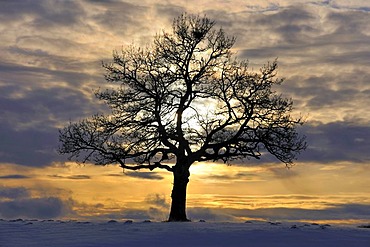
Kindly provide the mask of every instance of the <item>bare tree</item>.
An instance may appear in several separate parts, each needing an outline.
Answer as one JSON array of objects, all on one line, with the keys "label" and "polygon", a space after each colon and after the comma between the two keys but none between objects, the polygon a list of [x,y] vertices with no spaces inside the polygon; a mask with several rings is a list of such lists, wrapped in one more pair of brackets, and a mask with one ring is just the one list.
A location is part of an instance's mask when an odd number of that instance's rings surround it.
[{"label": "bare tree", "polygon": [[214,30],[215,23],[206,17],[193,16],[184,14],[174,20],[172,33],[164,32],[156,36],[153,45],[145,49],[131,47],[113,55],[113,62],[102,64],[106,70],[105,80],[116,85],[114,89],[96,92],[97,98],[104,101],[112,109],[108,115],[97,115],[76,123],[72,123],[60,131],[60,152],[83,162],[90,161],[98,165],[119,164],[122,168],[132,170],[160,168],[172,172],[174,177],[171,209],[168,221],[187,221],[186,210],[186,191],[190,176],[189,167],[196,162],[221,160],[227,162],[237,159],[250,158],[260,159],[262,154],[268,152],[288,166],[292,164],[299,152],[305,148],[305,138],[297,133],[296,126],[303,123],[301,119],[291,118],[292,101],[273,91],[273,86],[281,83],[282,79],[276,79],[277,62],[269,63],[256,72],[249,72],[247,62],[234,59],[230,51],[236,38],[226,36],[222,29]]}]

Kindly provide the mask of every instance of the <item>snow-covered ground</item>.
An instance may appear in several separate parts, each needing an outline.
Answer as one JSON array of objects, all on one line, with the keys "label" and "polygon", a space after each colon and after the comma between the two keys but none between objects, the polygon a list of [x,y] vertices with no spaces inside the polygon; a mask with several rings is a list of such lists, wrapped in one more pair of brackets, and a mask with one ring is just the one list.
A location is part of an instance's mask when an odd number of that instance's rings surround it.
[{"label": "snow-covered ground", "polygon": [[298,247],[311,246],[342,247],[340,246],[370,247],[370,229],[356,226],[323,225],[285,222],[281,223],[261,222],[256,221],[243,223],[216,223],[200,222],[178,223],[146,222],[110,222],[98,223],[71,221],[56,221],[18,220],[12,221],[0,220],[0,247],[25,246],[29,247],[66,246],[97,246],[101,247],[110,246],[159,246],[163,247],[172,246],[248,246],[254,247],[291,246]]}]

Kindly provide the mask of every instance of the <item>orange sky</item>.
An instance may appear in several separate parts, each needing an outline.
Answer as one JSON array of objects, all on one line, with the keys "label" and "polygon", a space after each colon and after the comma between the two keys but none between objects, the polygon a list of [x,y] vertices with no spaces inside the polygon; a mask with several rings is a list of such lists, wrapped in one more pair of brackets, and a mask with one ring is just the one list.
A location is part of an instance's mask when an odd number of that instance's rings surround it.
[{"label": "orange sky", "polygon": [[[231,166],[210,163],[208,164],[196,164],[191,169],[191,175],[188,191],[188,208],[190,218],[207,218],[207,220],[226,220],[241,221],[249,218],[260,219],[281,220],[281,212],[274,216],[274,211],[278,212],[281,207],[292,211],[292,217],[296,219],[300,218],[312,221],[318,220],[340,220],[338,215],[329,214],[327,219],[324,214],[325,210],[352,204],[370,204],[369,186],[367,182],[369,167],[357,164],[345,163],[334,166],[305,163],[300,163],[290,169],[285,168],[283,164],[275,164],[259,166]],[[2,179],[2,187],[24,187],[31,191],[30,198],[49,197],[58,197],[67,202],[69,210],[63,218],[70,219],[91,219],[102,220],[112,218],[118,219],[134,217],[142,220],[148,218],[161,221],[166,219],[169,208],[172,178],[170,173],[163,171],[145,173],[126,171],[125,175],[120,167],[114,166],[103,167],[90,165],[80,165],[72,163],[58,164],[44,168],[26,168],[8,164],[1,167],[5,174],[19,174],[28,178],[16,179]],[[304,210],[323,210],[323,219],[314,219]],[[258,210],[266,210],[261,215],[257,214]],[[303,212],[294,212],[294,209],[301,209]],[[355,216],[352,220],[363,221]],[[132,174],[146,178],[139,178]]]}]

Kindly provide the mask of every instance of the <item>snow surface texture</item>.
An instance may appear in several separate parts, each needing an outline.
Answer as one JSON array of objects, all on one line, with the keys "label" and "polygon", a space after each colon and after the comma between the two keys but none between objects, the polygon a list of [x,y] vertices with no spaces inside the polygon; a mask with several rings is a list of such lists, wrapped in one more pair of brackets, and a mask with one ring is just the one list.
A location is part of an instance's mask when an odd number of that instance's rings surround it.
[{"label": "snow surface texture", "polygon": [[37,246],[66,246],[70,247],[97,246],[101,247],[110,246],[159,246],[163,247],[194,246],[211,247],[224,246],[230,247],[234,246],[269,247],[285,246],[340,247],[344,246],[365,247],[370,247],[370,229],[353,226],[334,226],[313,224],[295,223],[250,222],[244,223],[217,223],[199,222],[179,223],[125,222],[112,221],[104,223],[97,223],[70,221],[40,221],[20,220],[10,221],[0,220],[0,247],[26,246],[30,247]]}]

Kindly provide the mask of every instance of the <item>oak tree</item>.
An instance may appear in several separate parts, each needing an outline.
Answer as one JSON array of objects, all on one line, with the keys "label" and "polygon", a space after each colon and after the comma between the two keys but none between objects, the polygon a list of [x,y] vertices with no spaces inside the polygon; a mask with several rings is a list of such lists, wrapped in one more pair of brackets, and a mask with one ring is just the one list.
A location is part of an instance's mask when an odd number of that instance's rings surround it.
[{"label": "oak tree", "polygon": [[121,52],[114,52],[112,63],[102,63],[106,71],[105,78],[107,83],[116,85],[110,89],[97,91],[96,97],[105,102],[112,110],[104,115],[98,115],[70,124],[60,131],[60,145],[59,152],[83,162],[89,161],[98,165],[119,164],[122,168],[130,170],[149,169],[165,169],[173,174],[172,202],[168,221],[187,221],[186,210],[186,192],[190,174],[189,169],[195,162],[216,161],[230,162],[236,159],[261,158],[267,152],[290,167],[298,153],[306,147],[305,138],[298,133],[296,127],[304,122],[300,119],[291,117],[292,101],[273,90],[275,86],[281,84],[284,80],[276,78],[277,68],[276,61],[269,63],[256,72],[248,70],[248,61],[240,61],[235,58],[231,51],[235,41],[235,37],[228,37],[222,29],[215,29],[215,22],[206,17],[183,14],[174,20],[171,33],[163,32],[155,36],[153,44],[145,48],[128,47]]}]

